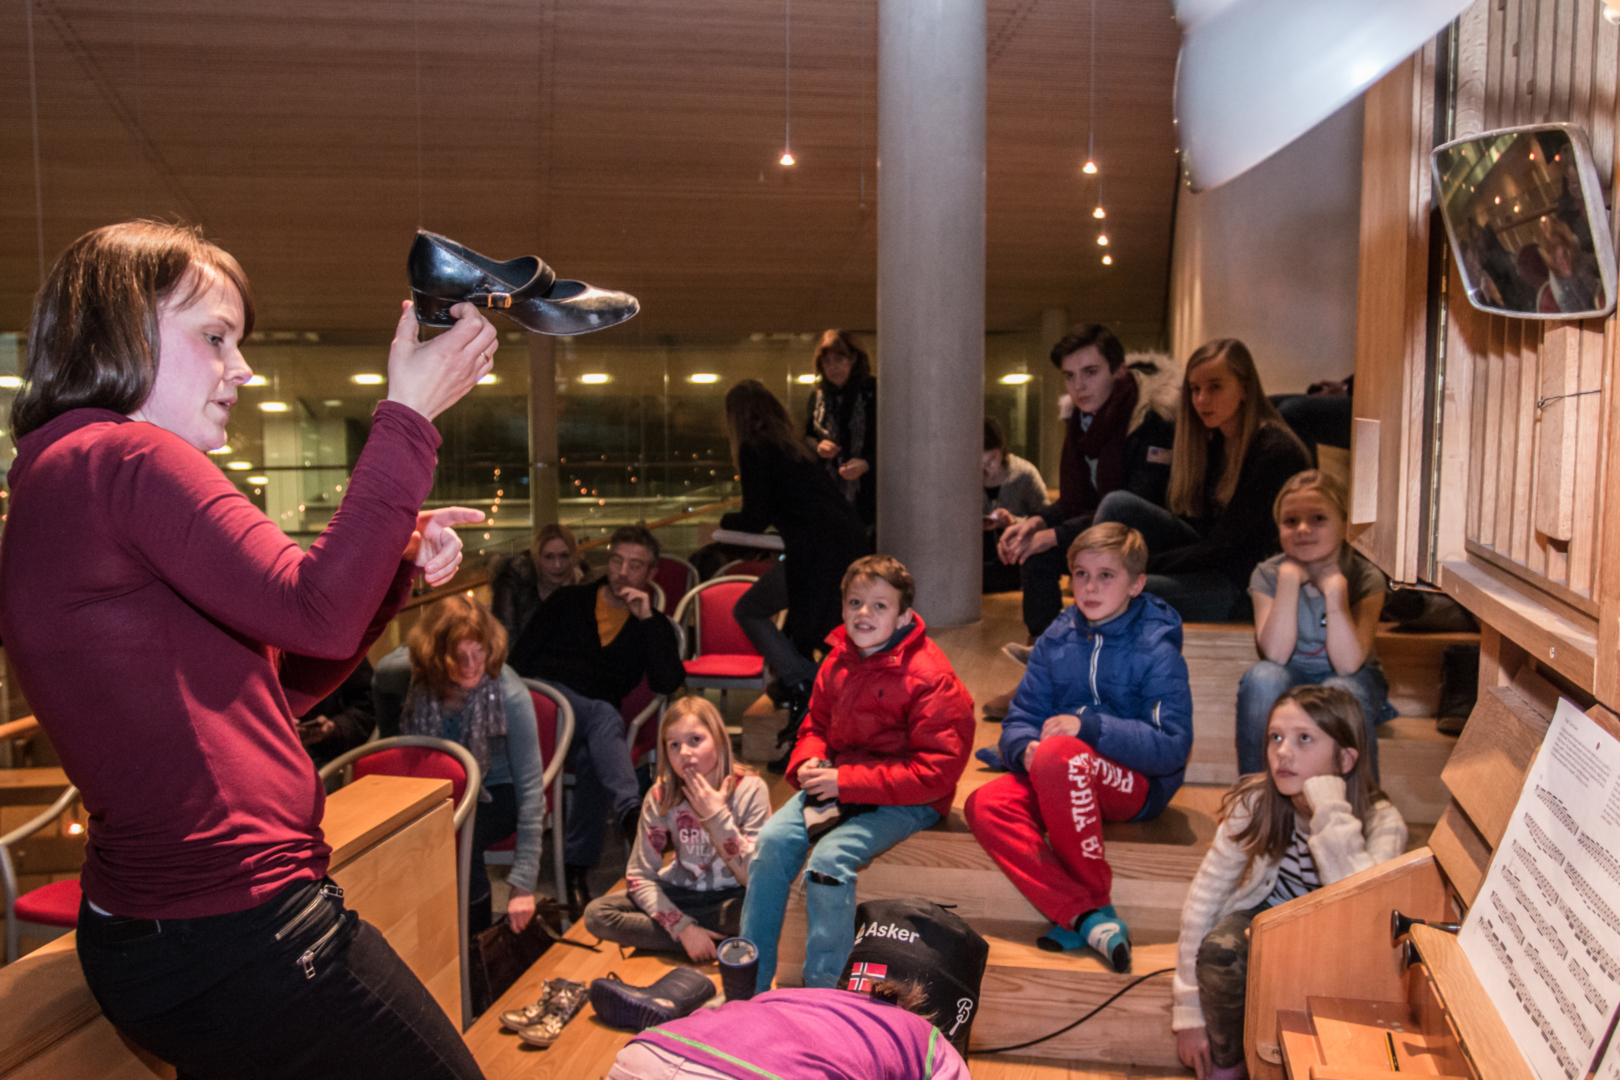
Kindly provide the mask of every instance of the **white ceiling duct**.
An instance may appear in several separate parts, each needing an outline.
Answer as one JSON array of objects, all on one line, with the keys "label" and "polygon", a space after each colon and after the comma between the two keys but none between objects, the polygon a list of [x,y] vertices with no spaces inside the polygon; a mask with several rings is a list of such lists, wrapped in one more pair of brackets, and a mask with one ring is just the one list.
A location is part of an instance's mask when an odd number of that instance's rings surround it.
[{"label": "white ceiling duct", "polygon": [[1469,6],[1469,0],[1175,0],[1176,15],[1184,34],[1176,75],[1175,108],[1180,143],[1193,191],[1209,190],[1241,174],[1316,126],[1408,57]]}]

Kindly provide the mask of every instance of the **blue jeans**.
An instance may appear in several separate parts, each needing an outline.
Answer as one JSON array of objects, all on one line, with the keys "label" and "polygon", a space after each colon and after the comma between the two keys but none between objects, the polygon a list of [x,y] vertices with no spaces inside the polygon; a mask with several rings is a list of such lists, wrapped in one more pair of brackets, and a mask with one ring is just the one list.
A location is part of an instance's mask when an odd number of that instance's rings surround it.
[{"label": "blue jeans", "polygon": [[[600,862],[604,836],[604,823],[610,812],[616,822],[641,805],[641,793],[625,737],[626,723],[617,706],[597,699],[587,698],[558,683],[553,683],[574,709],[575,727],[567,761],[575,779],[572,802],[565,820],[565,865],[592,868]],[[625,837],[627,845],[634,843],[634,837]]]},{"label": "blue jeans", "polygon": [[803,973],[805,987],[834,988],[854,943],[857,869],[904,838],[939,821],[939,814],[928,806],[883,806],[845,821],[819,839],[812,850],[803,817],[804,794],[797,793],[769,819],[758,836],[741,917],[741,936],[753,942],[760,950],[756,990],[769,991],[775,974],[779,941],[791,886],[801,867],[806,868],[808,929]]},{"label": "blue jeans", "polygon": [[[1252,618],[1252,604],[1246,590],[1219,571],[1208,570],[1148,575],[1145,591],[1158,597],[1177,611],[1185,622],[1245,621]],[[1119,522],[1141,533],[1151,555],[1175,550],[1199,541],[1199,534],[1191,525],[1167,509],[1131,492],[1113,491],[1101,499],[1093,523]]]},{"label": "blue jeans", "polygon": [[1237,698],[1236,737],[1239,771],[1245,774],[1263,771],[1266,763],[1265,734],[1270,711],[1278,696],[1296,685],[1319,685],[1336,687],[1349,691],[1360,704],[1366,724],[1368,763],[1375,781],[1379,776],[1376,725],[1394,716],[1387,703],[1388,683],[1376,658],[1371,658],[1356,672],[1347,676],[1334,675],[1331,668],[1302,665],[1294,661],[1282,665],[1265,659],[1250,667],[1241,678]]}]

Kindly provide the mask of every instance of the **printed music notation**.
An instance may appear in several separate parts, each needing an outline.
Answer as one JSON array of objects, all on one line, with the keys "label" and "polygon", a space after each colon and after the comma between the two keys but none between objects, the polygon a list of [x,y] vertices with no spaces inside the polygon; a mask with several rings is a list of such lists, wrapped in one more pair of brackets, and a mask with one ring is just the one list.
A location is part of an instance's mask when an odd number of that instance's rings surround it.
[{"label": "printed music notation", "polygon": [[1604,1050],[1620,999],[1620,916],[1603,893],[1620,884],[1620,829],[1604,819],[1620,795],[1620,743],[1569,702],[1562,701],[1528,774],[1523,793],[1461,932],[1462,947],[1522,1053],[1540,1080],[1584,1080],[1600,1053],[1620,1064],[1620,1050],[1611,1055]]}]

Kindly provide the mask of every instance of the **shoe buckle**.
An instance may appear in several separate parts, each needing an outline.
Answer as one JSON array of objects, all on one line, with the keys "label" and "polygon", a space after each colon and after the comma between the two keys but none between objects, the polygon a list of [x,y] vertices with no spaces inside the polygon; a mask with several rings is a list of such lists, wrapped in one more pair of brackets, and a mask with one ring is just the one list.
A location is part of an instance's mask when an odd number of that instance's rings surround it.
[{"label": "shoe buckle", "polygon": [[493,292],[488,295],[487,306],[490,308],[510,309],[512,305],[512,299],[511,294],[503,292]]}]

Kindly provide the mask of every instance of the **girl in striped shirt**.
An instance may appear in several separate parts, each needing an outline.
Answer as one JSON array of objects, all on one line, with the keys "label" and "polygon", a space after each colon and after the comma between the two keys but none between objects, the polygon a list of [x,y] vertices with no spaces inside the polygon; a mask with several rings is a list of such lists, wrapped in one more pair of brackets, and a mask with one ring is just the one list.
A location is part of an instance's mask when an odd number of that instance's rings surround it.
[{"label": "girl in striped shirt", "polygon": [[1250,922],[1261,912],[1401,854],[1408,834],[1400,813],[1376,787],[1367,764],[1366,729],[1358,701],[1348,690],[1332,686],[1300,685],[1286,691],[1274,703],[1267,722],[1265,771],[1243,777],[1222,801],[1222,824],[1190,887],[1182,915],[1174,989],[1173,1021],[1179,1058],[1203,1080],[1235,1080],[1246,1075],[1243,1040]]}]

